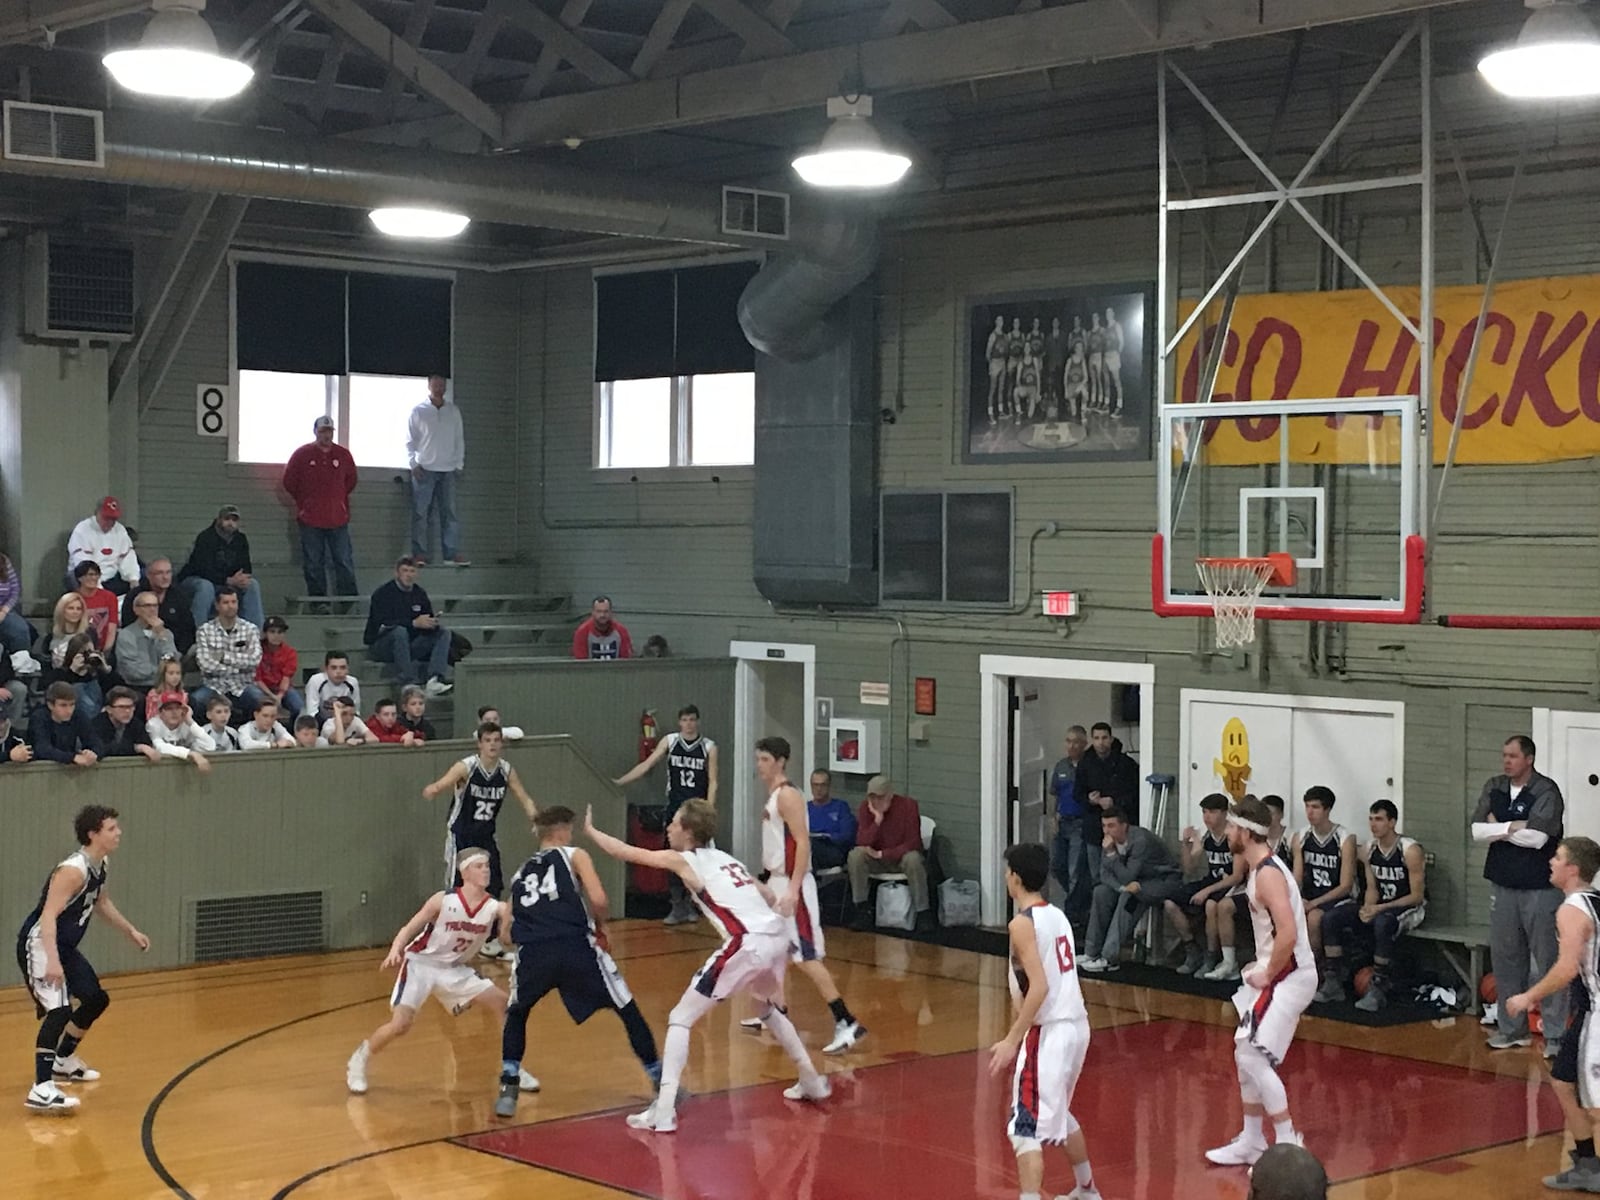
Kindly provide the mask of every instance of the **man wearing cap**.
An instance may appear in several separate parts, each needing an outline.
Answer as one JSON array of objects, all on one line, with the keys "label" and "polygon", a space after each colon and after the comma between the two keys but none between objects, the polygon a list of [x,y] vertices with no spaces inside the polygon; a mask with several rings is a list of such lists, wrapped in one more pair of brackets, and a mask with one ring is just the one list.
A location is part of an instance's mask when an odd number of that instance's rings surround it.
[{"label": "man wearing cap", "polygon": [[266,621],[259,583],[253,577],[248,539],[240,529],[240,511],[232,504],[221,507],[213,523],[196,537],[189,559],[178,576],[189,590],[192,614],[197,630],[212,618],[219,587],[232,588],[239,596],[238,613],[259,632]]},{"label": "man wearing cap", "polygon": [[313,422],[314,441],[298,448],[288,459],[282,478],[283,489],[295,502],[307,594],[319,596],[328,594],[328,573],[332,568],[334,595],[349,596],[358,593],[349,530],[349,496],[357,485],[357,470],[349,450],[334,441],[335,423],[325,414]]},{"label": "man wearing cap", "polygon": [[65,591],[75,590],[77,585],[72,573],[81,562],[92,561],[99,567],[104,587],[119,595],[125,594],[139,582],[140,569],[130,536],[120,521],[122,513],[119,501],[114,496],[104,496],[93,514],[78,523],[71,535],[68,546],[68,571]]}]

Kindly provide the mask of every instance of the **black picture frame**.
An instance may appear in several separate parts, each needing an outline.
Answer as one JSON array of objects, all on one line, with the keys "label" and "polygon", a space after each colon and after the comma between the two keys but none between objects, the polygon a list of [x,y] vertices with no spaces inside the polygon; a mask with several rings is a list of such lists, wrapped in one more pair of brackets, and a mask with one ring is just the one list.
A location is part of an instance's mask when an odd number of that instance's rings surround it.
[{"label": "black picture frame", "polygon": [[[1154,404],[1155,284],[1146,281],[1098,284],[973,297],[966,301],[957,408],[961,462],[978,465],[1149,460]],[[1107,374],[1105,357],[1118,334],[1122,343],[1115,375]],[[1072,371],[1074,319],[1082,333],[1079,371]],[[1091,383],[1098,344],[1099,386]],[[991,347],[990,337],[998,331],[1002,339]],[[1004,357],[993,357],[1003,347]]]}]

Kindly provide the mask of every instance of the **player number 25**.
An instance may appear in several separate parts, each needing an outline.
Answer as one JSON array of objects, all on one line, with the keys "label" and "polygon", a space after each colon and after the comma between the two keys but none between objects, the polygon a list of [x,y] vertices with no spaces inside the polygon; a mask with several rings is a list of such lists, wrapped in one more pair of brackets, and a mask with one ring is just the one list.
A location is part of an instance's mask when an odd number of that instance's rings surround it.
[{"label": "player number 25", "polygon": [[494,801],[475,801],[474,820],[480,822],[493,822],[496,815],[496,807]]}]

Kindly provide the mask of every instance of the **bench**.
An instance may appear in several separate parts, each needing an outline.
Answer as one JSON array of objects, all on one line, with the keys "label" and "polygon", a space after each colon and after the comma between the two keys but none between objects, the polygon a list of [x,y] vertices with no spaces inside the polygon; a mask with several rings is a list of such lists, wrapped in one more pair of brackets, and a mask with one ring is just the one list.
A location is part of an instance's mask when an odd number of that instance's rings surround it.
[{"label": "bench", "polygon": [[[1485,953],[1490,944],[1488,926],[1424,924],[1404,935],[1408,939],[1431,942],[1437,945],[1440,952],[1468,989],[1468,1011],[1475,1015],[1482,1011],[1480,987],[1484,973]],[[1465,965],[1460,954],[1461,950],[1466,952]]]}]

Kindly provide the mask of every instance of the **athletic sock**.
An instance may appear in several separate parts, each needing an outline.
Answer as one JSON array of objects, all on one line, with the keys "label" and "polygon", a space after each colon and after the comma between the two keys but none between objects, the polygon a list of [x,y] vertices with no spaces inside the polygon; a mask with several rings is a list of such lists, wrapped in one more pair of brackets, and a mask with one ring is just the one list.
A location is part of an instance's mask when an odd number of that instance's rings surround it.
[{"label": "athletic sock", "polygon": [[1594,1158],[1596,1154],[1594,1137],[1582,1139],[1576,1139],[1575,1144],[1575,1155],[1579,1158]]},{"label": "athletic sock", "polygon": [[80,1044],[81,1039],[67,1033],[62,1036],[57,1049],[57,1056],[64,1059],[72,1056]]},{"label": "athletic sock", "polygon": [[659,1087],[662,1078],[663,1070],[663,1065],[659,1060],[645,1065],[644,1070],[654,1086]]},{"label": "athletic sock", "polygon": [[42,1085],[52,1080],[55,1057],[55,1050],[37,1050],[36,1055],[36,1085]]},{"label": "athletic sock", "polygon": [[683,1025],[669,1025],[665,1040],[662,1064],[662,1073],[657,1102],[661,1107],[658,1111],[672,1112],[675,1108],[680,1079],[686,1065],[690,1042],[690,1028]]},{"label": "athletic sock", "polygon": [[1243,1122],[1243,1136],[1245,1140],[1255,1143],[1264,1143],[1265,1139],[1264,1126],[1264,1118],[1258,1114],[1245,1114]]},{"label": "athletic sock", "polygon": [[1292,1140],[1295,1136],[1295,1130],[1291,1118],[1286,1114],[1282,1119],[1274,1121],[1274,1137],[1276,1142],[1283,1142]]},{"label": "athletic sock", "polygon": [[1019,1193],[1019,1200],[1041,1200],[1041,1193],[1034,1192],[1032,1193]]},{"label": "athletic sock", "polygon": [[773,1035],[781,1047],[799,1069],[799,1076],[802,1083],[814,1082],[819,1075],[794,1026],[783,1010],[773,1006],[767,1014],[767,1028]]},{"label": "athletic sock", "polygon": [[500,1080],[501,1084],[520,1084],[520,1076],[521,1068],[520,1061],[507,1059],[502,1061],[502,1070]]},{"label": "athletic sock", "polygon": [[1230,969],[1234,968],[1237,964],[1236,955],[1236,948],[1231,946],[1221,948],[1221,960],[1222,964]]},{"label": "athletic sock", "polygon": [[1078,1187],[1086,1191],[1093,1191],[1093,1172],[1089,1162],[1086,1158],[1083,1162],[1074,1164],[1075,1181]]},{"label": "athletic sock", "polygon": [[836,1022],[852,1024],[856,1021],[841,996],[829,1002],[829,1008]]}]

